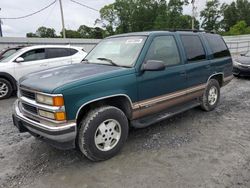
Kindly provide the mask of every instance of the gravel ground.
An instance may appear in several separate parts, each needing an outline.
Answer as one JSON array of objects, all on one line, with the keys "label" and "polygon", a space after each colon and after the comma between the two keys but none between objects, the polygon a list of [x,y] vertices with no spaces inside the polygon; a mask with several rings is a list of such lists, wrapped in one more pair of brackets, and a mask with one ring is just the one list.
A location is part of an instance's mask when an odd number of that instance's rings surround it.
[{"label": "gravel ground", "polygon": [[12,124],[11,117],[11,110],[15,97],[7,100],[0,101],[0,187],[51,187],[55,188],[70,187],[164,187],[243,187],[250,188],[250,80],[244,79],[235,79],[222,90],[220,106],[211,112],[203,112],[199,108],[193,109],[147,128],[136,130],[131,130],[129,137],[125,146],[119,155],[107,161],[95,163],[89,161],[74,150],[66,151],[60,151],[38,140],[26,133],[20,134]]}]

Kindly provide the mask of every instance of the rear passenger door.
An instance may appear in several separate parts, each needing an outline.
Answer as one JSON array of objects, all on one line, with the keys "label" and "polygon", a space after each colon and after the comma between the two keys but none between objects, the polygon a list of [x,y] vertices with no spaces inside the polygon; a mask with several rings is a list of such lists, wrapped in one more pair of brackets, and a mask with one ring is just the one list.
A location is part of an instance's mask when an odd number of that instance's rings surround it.
[{"label": "rear passenger door", "polygon": [[200,86],[206,83],[210,74],[211,74],[212,70],[210,61],[207,55],[206,54],[206,50],[204,45],[202,42],[202,40],[199,35],[187,34],[181,34],[180,37],[184,50],[186,58],[185,64],[186,64],[187,77],[188,83],[188,88],[192,89],[193,88]]},{"label": "rear passenger door", "polygon": [[46,48],[46,59],[48,60],[49,68],[65,65],[73,63],[72,62],[69,49],[67,48]]}]

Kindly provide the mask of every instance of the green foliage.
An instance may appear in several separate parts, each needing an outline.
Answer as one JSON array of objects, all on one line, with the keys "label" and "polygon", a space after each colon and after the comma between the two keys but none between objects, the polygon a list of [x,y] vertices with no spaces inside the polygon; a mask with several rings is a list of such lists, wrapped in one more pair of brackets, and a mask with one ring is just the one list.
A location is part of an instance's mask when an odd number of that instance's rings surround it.
[{"label": "green foliage", "polygon": [[34,33],[30,32],[28,33],[26,33],[26,37],[31,38],[39,37]]},{"label": "green foliage", "polygon": [[220,27],[220,23],[221,13],[219,0],[211,0],[206,2],[206,5],[205,9],[200,12],[200,15],[203,20],[201,26],[204,30],[213,31],[211,30],[218,31]]},{"label": "green foliage", "polygon": [[38,37],[45,38],[53,38],[57,37],[56,34],[55,29],[51,28],[47,28],[43,26],[41,27],[39,27],[36,32],[36,34]]},{"label": "green foliage", "polygon": [[[164,0],[116,0],[114,3],[103,7],[100,11],[100,15],[102,23],[108,23],[103,26],[107,29],[109,26],[110,30],[107,34],[117,33],[121,33],[142,31],[153,30],[177,28],[191,29],[191,22],[192,18],[188,15],[183,15],[183,6],[188,4],[188,0],[171,0],[168,2]],[[199,24],[198,20],[195,20],[195,26],[198,30]]]},{"label": "green foliage", "polygon": [[[81,38],[81,36],[79,32],[74,30],[69,30],[65,29],[65,32],[66,38]],[[60,33],[61,36],[63,36],[62,30]]]},{"label": "green foliage", "polygon": [[85,25],[81,25],[78,29],[77,31],[80,35],[80,38],[95,38],[100,39],[104,37],[104,30],[98,27],[89,27]]},{"label": "green foliage", "polygon": [[234,26],[230,27],[230,28],[229,32],[225,33],[228,35],[239,35],[246,34],[250,34],[250,28],[245,21],[241,21],[237,22]]},{"label": "green foliage", "polygon": [[[183,14],[183,7],[189,4],[190,0],[115,0],[114,2],[101,8],[100,13],[100,19],[96,20],[95,24],[101,24],[101,27],[90,27],[82,24],[77,30],[66,30],[66,38],[96,38],[100,39],[110,35],[122,33],[144,31],[155,30],[178,29],[191,29],[192,25],[192,16]],[[232,35],[249,33],[250,19],[250,0],[234,0],[229,4],[223,3],[221,6],[219,0],[208,0],[205,7],[200,13],[200,15],[202,22],[201,27],[205,30],[214,30],[222,34],[228,34]],[[37,29],[36,33],[26,33],[27,37],[62,37],[62,33],[58,36],[56,34],[54,28],[47,28],[43,26]],[[197,29],[201,28],[197,17],[195,20],[195,28]]]},{"label": "green foliage", "polygon": [[222,26],[221,26],[224,31],[229,31],[231,27],[235,25],[238,21],[244,20],[249,27],[250,23],[250,2],[247,0],[237,0],[235,1],[234,1],[230,4],[226,4],[224,3],[221,8],[223,17],[224,17],[222,21]]}]

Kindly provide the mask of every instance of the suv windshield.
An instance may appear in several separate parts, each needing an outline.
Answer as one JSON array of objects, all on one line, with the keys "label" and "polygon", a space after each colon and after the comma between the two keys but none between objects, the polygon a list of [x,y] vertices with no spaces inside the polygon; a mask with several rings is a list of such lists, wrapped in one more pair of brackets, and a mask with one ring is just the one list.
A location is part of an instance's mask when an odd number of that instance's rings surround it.
[{"label": "suv windshield", "polygon": [[105,39],[101,42],[87,55],[85,59],[90,63],[101,64],[105,64],[115,66],[131,67],[134,65],[137,58],[145,42],[146,38],[145,36],[132,36],[128,37],[121,37]]},{"label": "suv windshield", "polygon": [[11,55],[1,60],[0,61],[1,62],[8,62],[12,60],[17,54],[18,53],[23,51],[26,49],[19,49],[19,50],[15,52]]}]

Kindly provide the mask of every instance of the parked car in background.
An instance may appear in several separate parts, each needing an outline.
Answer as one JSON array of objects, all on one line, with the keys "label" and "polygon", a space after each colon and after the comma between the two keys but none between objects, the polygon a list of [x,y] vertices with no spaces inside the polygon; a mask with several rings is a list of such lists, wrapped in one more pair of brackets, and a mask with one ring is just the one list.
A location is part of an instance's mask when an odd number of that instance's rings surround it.
[{"label": "parked car in background", "polygon": [[22,48],[26,46],[17,46],[15,47],[11,47],[3,49],[0,51],[0,61],[6,58],[15,53]]},{"label": "parked car in background", "polygon": [[220,35],[202,32],[179,32],[156,31],[148,32],[131,33],[113,36],[102,40],[85,58],[85,63],[55,68],[27,75],[19,80],[19,97],[14,106],[14,113],[13,117],[14,125],[19,128],[20,132],[28,132],[61,149],[67,149],[78,147],[85,156],[94,161],[106,160],[117,154],[123,146],[128,135],[129,127],[142,128],[197,106],[201,106],[202,110],[209,111],[215,109],[219,102],[220,96],[220,88],[229,83],[232,78],[232,59],[228,48]]},{"label": "parked car in background", "polygon": [[233,74],[236,76],[250,76],[250,51],[248,52],[235,57],[233,63]]},{"label": "parked car in background", "polygon": [[33,46],[25,47],[19,50],[15,53],[4,59],[0,63],[0,99],[4,99],[10,97],[13,92],[17,89],[16,83],[19,78],[29,73],[60,66],[69,64],[80,63],[87,53],[80,47],[67,46],[53,45],[39,45]]}]

